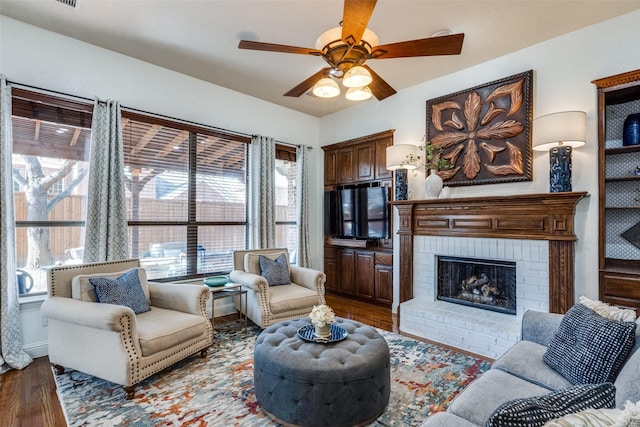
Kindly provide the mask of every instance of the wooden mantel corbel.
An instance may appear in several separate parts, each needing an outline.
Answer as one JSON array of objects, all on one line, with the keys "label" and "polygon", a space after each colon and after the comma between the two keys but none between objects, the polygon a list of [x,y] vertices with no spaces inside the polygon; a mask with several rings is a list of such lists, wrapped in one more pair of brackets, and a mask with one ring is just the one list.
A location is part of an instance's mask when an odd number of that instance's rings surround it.
[{"label": "wooden mantel corbel", "polygon": [[400,297],[400,303],[413,298],[413,237],[417,235],[545,240],[549,241],[549,311],[555,313],[564,313],[574,304],[574,261],[575,243],[574,222],[575,208],[580,200],[588,196],[587,192],[565,192],[561,193],[528,194],[512,196],[495,196],[441,199],[398,201],[391,202],[399,211],[399,237]]}]

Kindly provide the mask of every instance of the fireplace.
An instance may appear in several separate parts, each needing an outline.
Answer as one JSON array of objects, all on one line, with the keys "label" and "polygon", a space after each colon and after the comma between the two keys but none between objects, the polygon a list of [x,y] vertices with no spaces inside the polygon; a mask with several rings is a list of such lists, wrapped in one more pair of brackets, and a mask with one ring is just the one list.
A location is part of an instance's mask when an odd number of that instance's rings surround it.
[{"label": "fireplace", "polygon": [[516,315],[516,262],[495,260],[446,256],[437,256],[436,266],[437,272],[437,299],[449,302],[466,305],[507,314]]}]

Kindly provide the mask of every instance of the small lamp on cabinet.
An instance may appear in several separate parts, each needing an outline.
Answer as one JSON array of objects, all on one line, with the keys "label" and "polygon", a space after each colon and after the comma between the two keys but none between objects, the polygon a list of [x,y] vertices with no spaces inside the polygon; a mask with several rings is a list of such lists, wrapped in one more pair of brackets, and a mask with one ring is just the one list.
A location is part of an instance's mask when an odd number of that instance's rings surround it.
[{"label": "small lamp on cabinet", "polygon": [[409,161],[410,158],[414,158],[417,154],[417,146],[410,144],[399,144],[386,147],[386,168],[395,172],[395,181],[394,185],[395,191],[395,200],[408,200],[408,184],[407,169],[415,169],[418,167]]},{"label": "small lamp on cabinet", "polygon": [[583,146],[586,140],[586,113],[581,111],[569,111],[544,115],[533,120],[533,151],[548,151],[550,159],[550,192],[572,192],[571,177],[571,171],[572,167],[571,160],[572,149]]}]

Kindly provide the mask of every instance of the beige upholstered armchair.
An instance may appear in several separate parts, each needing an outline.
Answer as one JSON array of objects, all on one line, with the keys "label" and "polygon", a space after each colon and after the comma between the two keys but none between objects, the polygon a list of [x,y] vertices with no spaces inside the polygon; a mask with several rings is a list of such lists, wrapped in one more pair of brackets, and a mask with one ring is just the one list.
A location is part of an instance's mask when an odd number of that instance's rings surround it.
[{"label": "beige upholstered armchair", "polygon": [[[48,297],[42,305],[43,314],[48,317],[48,344],[49,358],[58,374],[62,373],[65,367],[80,371],[122,385],[128,399],[133,399],[136,385],[144,379],[181,360],[198,352],[203,358],[212,344],[212,326],[204,309],[211,294],[206,287],[191,285],[147,282],[145,273],[138,260],[118,261],[56,267],[48,271]],[[147,298],[150,310],[137,314],[127,306],[96,302],[96,293],[88,279],[95,278],[117,279],[133,269],[137,269],[138,278],[145,295],[138,299]]]},{"label": "beige upholstered armchair", "polygon": [[[247,300],[247,316],[262,329],[282,320],[308,316],[314,305],[325,304],[324,285],[326,277],[324,273],[316,270],[288,265],[288,250],[283,248],[276,249],[263,249],[235,251],[233,255],[234,269],[230,274],[230,281],[239,283],[248,291]],[[291,283],[277,286],[270,286],[267,280],[261,274],[259,259],[260,254],[275,260],[280,254],[285,254],[289,271],[289,278]]]}]

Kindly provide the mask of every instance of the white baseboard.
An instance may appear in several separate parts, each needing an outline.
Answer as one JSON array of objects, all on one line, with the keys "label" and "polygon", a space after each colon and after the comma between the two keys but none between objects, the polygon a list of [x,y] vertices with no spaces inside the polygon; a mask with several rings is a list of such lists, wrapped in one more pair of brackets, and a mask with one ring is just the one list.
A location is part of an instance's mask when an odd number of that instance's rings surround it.
[{"label": "white baseboard", "polygon": [[48,355],[48,341],[40,341],[42,342],[30,343],[23,346],[23,350],[29,354],[33,358],[43,357]]}]

